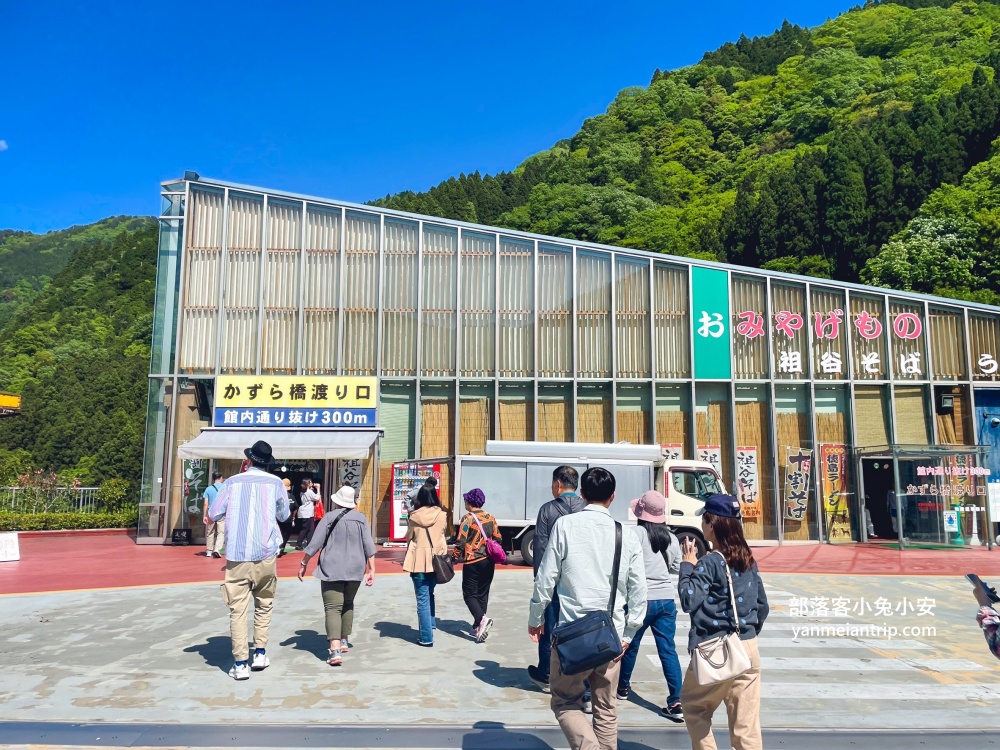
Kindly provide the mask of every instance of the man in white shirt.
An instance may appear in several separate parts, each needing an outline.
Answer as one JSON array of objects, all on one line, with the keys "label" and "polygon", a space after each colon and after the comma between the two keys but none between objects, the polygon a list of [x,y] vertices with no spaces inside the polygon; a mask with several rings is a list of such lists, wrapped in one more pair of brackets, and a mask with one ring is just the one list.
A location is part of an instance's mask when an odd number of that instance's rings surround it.
[{"label": "man in white shirt", "polygon": [[[537,573],[529,613],[529,635],[536,643],[544,633],[544,612],[554,593],[558,595],[560,606],[559,627],[580,619],[587,613],[606,609],[610,598],[613,576],[616,530],[609,508],[615,498],[615,477],[605,469],[594,466],[582,475],[579,489],[587,505],[581,512],[562,517],[553,526],[549,542]],[[557,649],[553,647],[550,669],[551,707],[572,750],[616,750],[617,743],[616,689],[619,676],[621,655],[610,662],[589,672],[572,675],[562,674]],[[625,649],[644,621],[646,610],[646,582],[642,550],[636,535],[625,533],[622,537],[617,593],[612,618]],[[593,707],[592,723],[584,711],[585,682],[589,682]]]}]

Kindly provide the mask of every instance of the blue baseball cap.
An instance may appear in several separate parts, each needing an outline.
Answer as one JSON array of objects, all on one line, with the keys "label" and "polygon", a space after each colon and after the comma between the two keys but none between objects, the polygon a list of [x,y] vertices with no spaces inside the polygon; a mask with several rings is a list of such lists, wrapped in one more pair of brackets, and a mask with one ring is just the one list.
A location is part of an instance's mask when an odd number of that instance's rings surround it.
[{"label": "blue baseball cap", "polygon": [[705,501],[704,507],[696,512],[695,515],[699,516],[705,513],[710,513],[718,516],[732,518],[741,518],[740,504],[736,497],[724,494],[712,494]]}]

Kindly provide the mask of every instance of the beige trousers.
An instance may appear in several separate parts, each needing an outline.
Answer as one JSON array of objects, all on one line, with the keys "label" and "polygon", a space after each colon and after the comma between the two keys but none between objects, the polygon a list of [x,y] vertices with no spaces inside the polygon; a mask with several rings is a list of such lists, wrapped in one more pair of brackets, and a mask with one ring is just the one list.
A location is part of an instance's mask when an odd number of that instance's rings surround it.
[{"label": "beige trousers", "polygon": [[214,552],[221,553],[224,548],[225,538],[224,532],[225,530],[225,518],[215,522],[209,522],[205,527],[206,551],[208,553]]},{"label": "beige trousers", "polygon": [[[611,662],[590,672],[567,676],[562,674],[557,652],[553,647],[550,665],[550,679],[551,707],[572,750],[617,750],[618,729],[617,725],[616,690],[621,666],[620,662]],[[585,693],[585,681],[589,681],[593,711],[592,720],[583,710],[583,700]]]},{"label": "beige trousers", "polygon": [[742,641],[750,658],[751,668],[745,673],[731,680],[707,686],[698,685],[690,663],[686,672],[681,691],[681,701],[693,750],[716,750],[717,746],[711,728],[713,714],[721,703],[725,703],[728,715],[731,747],[735,750],[762,750],[760,719],[760,679],[761,667],[757,639]]},{"label": "beige trousers", "polygon": [[235,661],[247,661],[249,656],[247,621],[251,599],[254,603],[253,630],[253,641],[255,648],[265,648],[268,640],[273,601],[276,589],[276,557],[257,562],[242,562],[226,561],[226,579],[222,586],[223,598],[231,612],[230,624],[233,656]]}]

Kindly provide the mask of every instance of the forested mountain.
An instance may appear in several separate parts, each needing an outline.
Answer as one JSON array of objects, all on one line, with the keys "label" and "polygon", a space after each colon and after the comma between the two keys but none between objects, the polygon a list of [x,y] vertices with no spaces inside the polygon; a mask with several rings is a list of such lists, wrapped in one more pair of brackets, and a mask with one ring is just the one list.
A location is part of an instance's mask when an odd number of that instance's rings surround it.
[{"label": "forested mountain", "polygon": [[0,299],[0,390],[23,394],[22,416],[0,420],[0,485],[6,485],[27,467],[53,469],[92,485],[110,477],[123,477],[137,487],[140,476],[152,323],[157,236],[155,220],[148,218],[116,217],[88,226],[40,235],[8,233],[0,243]]},{"label": "forested mountain", "polygon": [[[423,193],[404,192],[377,202],[388,207],[551,234],[849,281],[859,280],[984,301],[999,301],[992,261],[1000,228],[997,203],[981,193],[999,172],[984,165],[1000,132],[1000,6],[988,1],[900,0],[861,6],[811,30],[786,23],[773,35],[726,44],[695,65],[670,72],[655,71],[649,87],[624,89],[604,113],[586,121],[576,135],[527,160],[512,172],[483,177],[478,173],[453,178]],[[952,218],[947,206],[961,199],[964,215]],[[935,260],[944,254],[953,260],[942,265]]]}]

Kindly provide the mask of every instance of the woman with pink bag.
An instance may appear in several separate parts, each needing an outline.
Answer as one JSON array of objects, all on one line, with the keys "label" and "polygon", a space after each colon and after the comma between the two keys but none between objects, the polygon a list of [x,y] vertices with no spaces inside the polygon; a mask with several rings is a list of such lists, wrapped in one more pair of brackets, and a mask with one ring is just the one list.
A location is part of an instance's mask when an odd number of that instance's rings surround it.
[{"label": "woman with pink bag", "polygon": [[489,594],[494,575],[496,562],[505,562],[506,557],[500,544],[502,537],[495,518],[483,509],[486,499],[482,490],[476,487],[463,495],[467,512],[460,525],[454,550],[455,559],[463,563],[462,574],[463,597],[473,619],[472,634],[478,644],[485,641],[494,621],[487,616]]}]

